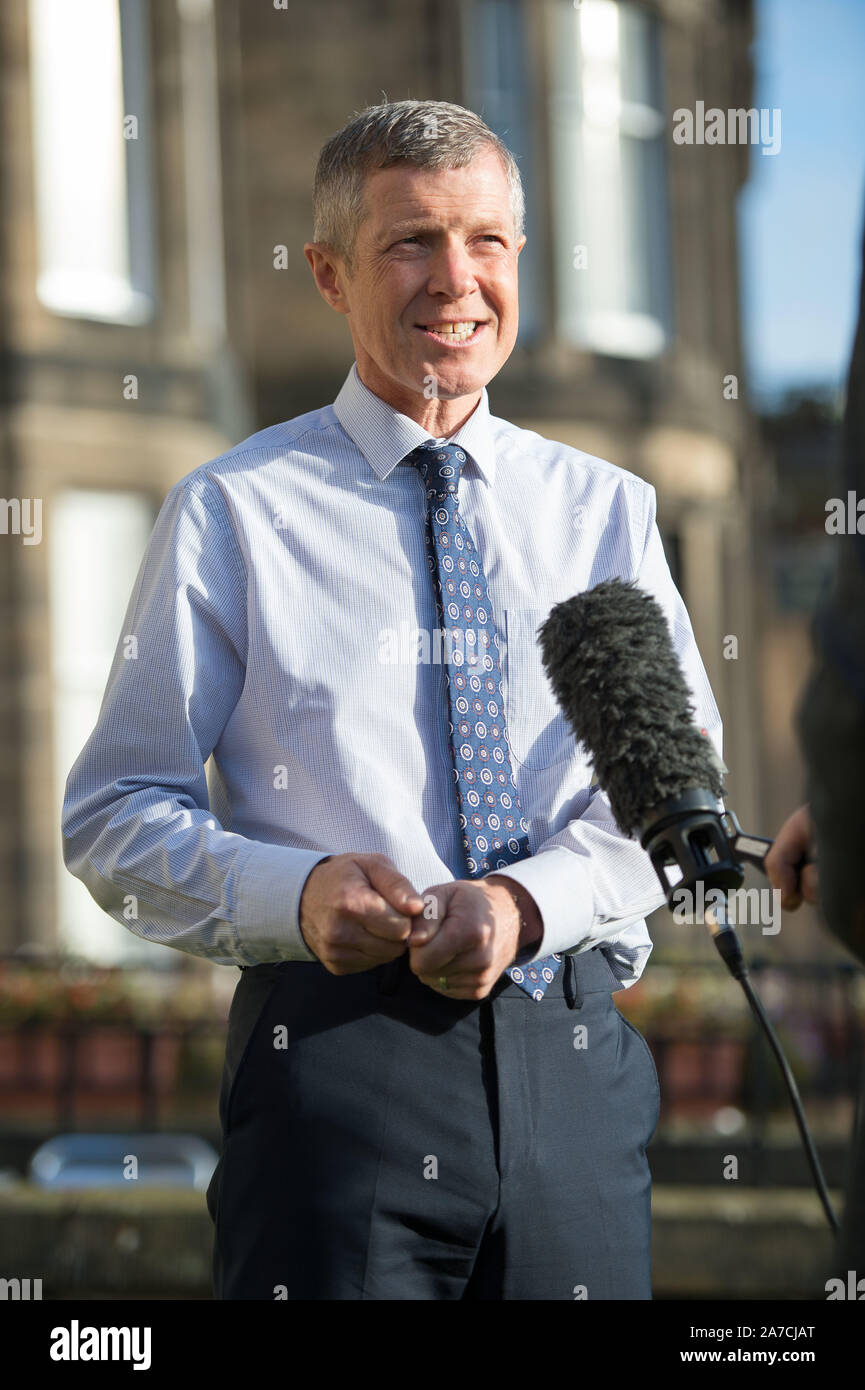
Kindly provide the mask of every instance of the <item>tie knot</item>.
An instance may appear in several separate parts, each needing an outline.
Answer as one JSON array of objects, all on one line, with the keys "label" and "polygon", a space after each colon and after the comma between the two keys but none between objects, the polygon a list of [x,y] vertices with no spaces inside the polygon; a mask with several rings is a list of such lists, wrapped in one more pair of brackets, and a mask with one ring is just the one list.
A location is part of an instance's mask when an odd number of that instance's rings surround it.
[{"label": "tie knot", "polygon": [[419,471],[423,479],[428,495],[443,497],[449,494],[457,494],[462,468],[467,460],[467,453],[454,444],[440,445],[431,442],[419,446],[408,455],[408,459]]}]

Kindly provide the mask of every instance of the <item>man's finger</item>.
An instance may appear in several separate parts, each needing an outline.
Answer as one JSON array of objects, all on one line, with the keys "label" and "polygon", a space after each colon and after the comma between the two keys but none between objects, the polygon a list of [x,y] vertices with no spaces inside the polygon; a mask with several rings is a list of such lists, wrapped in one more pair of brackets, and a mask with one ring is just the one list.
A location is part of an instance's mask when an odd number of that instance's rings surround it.
[{"label": "man's finger", "polygon": [[[427,888],[421,896],[424,905],[423,914],[414,918],[409,942],[409,946],[421,946],[427,944],[437,935],[447,918],[449,898],[452,889],[451,885]],[[432,898],[435,908],[435,916],[427,916],[427,904]]]},{"label": "man's finger", "polygon": [[373,857],[364,863],[363,870],[371,886],[399,914],[410,917],[422,912],[424,907],[424,900],[411,883],[387,857]]},{"label": "man's finger", "polygon": [[418,977],[427,987],[447,998],[452,998],[458,1000],[474,1000],[478,982],[478,974],[464,975],[445,976],[447,983],[442,985],[440,976],[428,976]]},{"label": "man's finger", "polygon": [[486,960],[486,944],[478,939],[477,931],[469,922],[459,919],[449,919],[444,922],[431,941],[424,945],[414,945],[409,941],[411,967],[414,973],[432,975],[446,972],[449,967],[453,968],[453,962],[458,962],[458,967],[463,969],[482,968]]},{"label": "man's finger", "polygon": [[[357,973],[364,972],[383,964],[387,963],[387,957],[369,952],[363,950],[359,944],[340,947],[338,951],[329,957],[330,962],[338,967],[341,973]],[[399,957],[391,954],[391,960]]]},{"label": "man's finger", "polygon": [[773,887],[780,890],[782,894],[782,904],[786,907],[791,899],[795,898],[798,892],[796,870],[793,863],[788,859],[783,857],[776,844],[766,857],[764,866],[768,877]]},{"label": "man's finger", "polygon": [[366,886],[352,894],[350,905],[341,908],[342,915],[358,922],[366,932],[375,937],[395,942],[407,940],[411,927],[411,916],[397,912],[380,894]]},{"label": "man's finger", "polygon": [[352,922],[375,937],[396,942],[406,940],[411,926],[411,917],[396,910],[369,882],[363,865],[355,864],[331,905],[338,915],[347,922]]},{"label": "man's finger", "polygon": [[816,864],[810,863],[803,868],[801,875],[801,891],[806,901],[813,905],[818,905],[818,873]]}]

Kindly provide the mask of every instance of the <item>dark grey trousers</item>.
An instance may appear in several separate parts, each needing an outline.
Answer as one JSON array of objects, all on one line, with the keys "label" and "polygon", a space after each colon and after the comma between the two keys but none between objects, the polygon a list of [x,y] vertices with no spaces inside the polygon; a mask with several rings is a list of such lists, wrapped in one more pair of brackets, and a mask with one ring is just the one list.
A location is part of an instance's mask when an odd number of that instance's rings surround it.
[{"label": "dark grey trousers", "polygon": [[452,1001],[423,985],[408,969],[407,958],[368,972],[336,978],[317,962],[290,962],[244,969],[232,1003],[220,1105],[224,1145],[206,1200],[215,1226],[214,1293],[220,1299],[541,1300],[650,1299],[650,1175],[645,1150],[657,1124],[660,1100],[656,1067],[643,1037],[616,1009],[611,993],[620,987],[601,951],[566,957],[544,999],[537,1003],[503,975],[488,998],[479,1002]]}]

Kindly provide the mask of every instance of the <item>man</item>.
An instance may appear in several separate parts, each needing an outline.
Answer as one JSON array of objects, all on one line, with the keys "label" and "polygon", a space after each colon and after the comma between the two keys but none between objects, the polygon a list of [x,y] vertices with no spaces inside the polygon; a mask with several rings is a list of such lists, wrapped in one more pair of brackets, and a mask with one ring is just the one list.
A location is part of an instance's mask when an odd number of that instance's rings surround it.
[{"label": "man", "polygon": [[[838,553],[832,589],[819,605],[812,623],[815,662],[796,710],[796,723],[806,762],[809,801],[794,812],[781,829],[766,864],[773,886],[783,889],[782,907],[797,908],[803,897],[814,905],[818,901],[817,864],[806,866],[799,886],[794,865],[806,854],[819,862],[819,906],[828,928],[861,963],[865,964],[865,902],[860,863],[865,831],[859,772],[865,762],[865,532],[861,529],[836,539]],[[865,497],[865,240],[862,242],[858,318],[847,382],[842,463],[833,491],[837,497]],[[857,1121],[854,1128],[843,1216],[834,1272],[846,1288],[848,1272],[865,1268],[865,1075],[863,1071]]]},{"label": "man", "polygon": [[65,860],[106,909],[141,935],[243,970],[232,1005],[221,1100],[224,1152],[207,1196],[215,1225],[215,1293],[229,1299],[650,1299],[648,1142],[658,1121],[658,1077],[643,1038],[616,1010],[611,993],[637,980],[651,948],[644,917],[664,900],[646,854],[622,836],[550,694],[535,635],[551,604],[611,576],[634,577],[663,604],[703,724],[721,752],[721,725],[687,616],[663,556],[652,487],[623,470],[490,416],[486,386],[511,354],[517,331],[517,258],[524,243],[522,193],[514,157],[475,114],[448,103],[404,101],[369,108],[322,149],[314,187],[315,239],[304,248],[320,293],[349,323],[356,360],[334,404],[262,431],[179,481],[163,503],[124,626],[138,635],[138,661],[115,660],[98,725],[70,775],[64,814]]}]

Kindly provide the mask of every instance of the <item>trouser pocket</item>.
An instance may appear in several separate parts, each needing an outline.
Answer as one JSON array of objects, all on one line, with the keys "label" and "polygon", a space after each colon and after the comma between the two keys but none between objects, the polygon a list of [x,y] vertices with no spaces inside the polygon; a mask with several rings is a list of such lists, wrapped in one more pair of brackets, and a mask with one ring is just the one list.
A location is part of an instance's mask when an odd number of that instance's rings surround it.
[{"label": "trouser pocket", "polygon": [[284,967],[283,962],[247,968],[242,972],[231,1005],[228,1022],[225,1059],[221,1088],[219,1112],[224,1136],[230,1127],[232,1104],[239,1080],[251,1053],[257,1032],[268,1003],[278,983],[280,972]]},{"label": "trouser pocket", "polygon": [[650,1142],[656,1130],[660,1114],[661,1097],[658,1073],[653,1055],[645,1038],[639,1030],[617,1009],[621,1026],[636,1038],[647,1065],[648,1078],[655,1097],[654,1118],[646,1143]]}]

